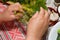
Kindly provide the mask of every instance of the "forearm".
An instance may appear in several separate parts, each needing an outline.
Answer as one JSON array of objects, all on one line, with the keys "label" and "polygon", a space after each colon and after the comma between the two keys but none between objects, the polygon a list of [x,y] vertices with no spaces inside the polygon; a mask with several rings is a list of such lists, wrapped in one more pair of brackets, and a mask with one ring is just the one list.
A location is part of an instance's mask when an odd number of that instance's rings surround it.
[{"label": "forearm", "polygon": [[39,34],[35,32],[28,31],[27,33],[26,40],[41,40],[42,36]]},{"label": "forearm", "polygon": [[26,40],[41,40],[41,38],[38,38],[34,36],[29,36],[31,37],[26,37]]}]

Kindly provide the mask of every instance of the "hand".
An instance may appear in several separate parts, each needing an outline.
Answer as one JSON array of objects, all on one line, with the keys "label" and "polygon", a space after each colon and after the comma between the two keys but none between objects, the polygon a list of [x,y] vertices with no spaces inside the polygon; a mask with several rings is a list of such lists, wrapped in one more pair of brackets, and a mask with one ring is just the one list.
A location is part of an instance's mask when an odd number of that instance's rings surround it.
[{"label": "hand", "polygon": [[8,9],[7,7],[6,10],[1,14],[0,15],[0,21],[9,21],[20,18],[22,15],[21,13],[16,15],[15,16],[13,11],[18,11],[23,12],[21,5],[18,3],[14,3],[16,4],[13,4],[9,6],[8,5]]},{"label": "hand", "polygon": [[40,40],[48,28],[49,20],[49,13],[41,7],[39,13],[38,10],[35,14],[30,20],[28,24],[27,33],[27,40]]}]

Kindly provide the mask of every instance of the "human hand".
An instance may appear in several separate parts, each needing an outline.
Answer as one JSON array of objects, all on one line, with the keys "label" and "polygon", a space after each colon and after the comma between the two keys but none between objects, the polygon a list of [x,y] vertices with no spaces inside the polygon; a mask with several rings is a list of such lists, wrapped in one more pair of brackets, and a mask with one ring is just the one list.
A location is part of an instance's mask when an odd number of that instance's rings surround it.
[{"label": "human hand", "polygon": [[21,13],[16,15],[14,15],[14,11],[17,11],[22,12],[23,11],[21,5],[18,3],[14,3],[16,4],[13,4],[7,7],[5,11],[1,14],[0,15],[0,21],[9,21],[20,18],[22,15]]},{"label": "human hand", "polygon": [[38,10],[35,14],[30,20],[28,24],[27,33],[27,38],[25,39],[30,40],[40,40],[48,28],[49,20],[49,13],[41,7],[39,13]]}]

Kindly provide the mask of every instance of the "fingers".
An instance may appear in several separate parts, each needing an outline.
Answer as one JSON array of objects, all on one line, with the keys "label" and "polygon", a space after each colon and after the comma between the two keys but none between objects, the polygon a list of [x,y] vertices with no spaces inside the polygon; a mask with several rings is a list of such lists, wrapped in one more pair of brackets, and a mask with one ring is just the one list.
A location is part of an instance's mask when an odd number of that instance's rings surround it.
[{"label": "fingers", "polygon": [[50,15],[45,9],[45,18],[48,18],[49,20]]},{"label": "fingers", "polygon": [[38,12],[37,10],[35,14],[34,14],[32,18],[36,18],[38,16]]},{"label": "fingers", "polygon": [[41,7],[40,8],[39,16],[41,17],[42,15],[42,18],[45,14],[45,10]]},{"label": "fingers", "polygon": [[10,1],[6,2],[11,5],[14,4],[14,3]]},{"label": "fingers", "polygon": [[[45,10],[45,22],[46,24],[49,24],[50,18],[50,13]],[[47,22],[48,23],[46,23],[46,22]],[[49,25],[47,25],[47,26],[48,26]]]},{"label": "fingers", "polygon": [[32,17],[31,19],[30,17],[30,21],[38,17],[38,11],[36,11],[36,12]]},{"label": "fingers", "polygon": [[[9,16],[8,20],[14,20],[14,19],[18,19],[21,18],[23,15],[19,12],[22,11],[22,8],[21,5],[19,3],[12,4],[8,7],[8,10],[6,11],[6,14],[8,14]],[[14,13],[15,11],[18,11],[19,13],[16,14],[15,16]],[[21,8],[19,9],[19,8]],[[9,14],[8,13],[9,13]]]},{"label": "fingers", "polygon": [[50,15],[48,12],[41,7],[39,13],[38,11],[34,14],[36,15],[33,15],[31,19],[33,19],[37,17],[38,15],[38,18],[44,18],[42,19],[46,18],[44,19],[49,19]]},{"label": "fingers", "polygon": [[11,11],[15,11],[19,9],[19,6],[14,4],[15,5],[10,5],[8,9]]},{"label": "fingers", "polygon": [[15,14],[16,18],[17,19],[22,18],[24,16],[20,13],[19,12],[16,16]]},{"label": "fingers", "polygon": [[10,5],[8,8],[8,10],[13,11],[18,11],[23,12],[22,6],[18,3],[17,3]]},{"label": "fingers", "polygon": [[40,17],[47,19],[49,19],[50,15],[50,13],[49,13],[41,7],[40,9],[39,16]]},{"label": "fingers", "polygon": [[45,17],[44,15],[45,22],[45,26],[47,24],[46,28],[47,27],[48,29],[48,25],[50,20],[49,21],[50,15],[45,9]]},{"label": "fingers", "polygon": [[19,14],[15,15],[11,15],[9,18],[9,20],[13,20],[21,18],[23,15],[22,14]]},{"label": "fingers", "polygon": [[15,5],[19,7],[18,11],[23,12],[24,12],[21,4],[19,3],[15,3]]}]

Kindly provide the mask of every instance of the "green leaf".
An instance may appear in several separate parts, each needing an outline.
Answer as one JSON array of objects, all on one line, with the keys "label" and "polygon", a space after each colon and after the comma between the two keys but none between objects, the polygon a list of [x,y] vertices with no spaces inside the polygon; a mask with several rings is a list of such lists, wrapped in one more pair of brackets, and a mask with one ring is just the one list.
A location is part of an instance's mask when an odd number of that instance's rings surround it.
[{"label": "green leaf", "polygon": [[60,29],[57,30],[58,34],[60,34]]}]

